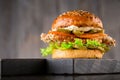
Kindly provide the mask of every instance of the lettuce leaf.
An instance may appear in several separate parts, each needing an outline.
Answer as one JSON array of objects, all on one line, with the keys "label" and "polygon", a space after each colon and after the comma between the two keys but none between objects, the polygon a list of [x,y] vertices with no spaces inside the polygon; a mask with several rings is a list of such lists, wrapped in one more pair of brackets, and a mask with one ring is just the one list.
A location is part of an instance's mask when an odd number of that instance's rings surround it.
[{"label": "lettuce leaf", "polygon": [[86,44],[84,45],[88,48],[92,48],[90,49],[94,48],[94,49],[98,47],[99,46],[101,46],[101,43],[95,40],[87,40]]},{"label": "lettuce leaf", "polygon": [[83,47],[83,43],[81,39],[79,39],[75,38],[75,42],[73,44],[80,46],[78,47]]},{"label": "lettuce leaf", "polygon": [[86,44],[85,44],[88,49],[97,49],[103,52],[107,52],[110,48],[105,44],[99,42],[95,40],[87,40]]},{"label": "lettuce leaf", "polygon": [[89,40],[89,39],[85,42],[87,43],[83,43],[82,39],[79,39],[77,38],[73,41],[75,42],[65,42],[57,43],[59,42],[50,43],[47,48],[41,48],[40,51],[42,54],[42,56],[46,56],[52,54],[53,49],[59,49],[63,50],[68,49],[97,49],[103,52],[105,52],[109,50],[109,47],[105,44],[101,43],[96,40]]},{"label": "lettuce leaf", "polygon": [[72,48],[73,45],[72,42],[68,42],[68,43],[66,42],[62,42],[60,48],[58,49],[68,49]]},{"label": "lettuce leaf", "polygon": [[78,49],[87,49],[86,46],[85,47],[81,39],[75,38],[75,40],[72,47]]},{"label": "lettuce leaf", "polygon": [[42,56],[49,56],[47,55],[52,54],[52,52],[55,47],[53,43],[50,43],[48,47],[46,48],[41,48],[40,51],[42,54]]}]

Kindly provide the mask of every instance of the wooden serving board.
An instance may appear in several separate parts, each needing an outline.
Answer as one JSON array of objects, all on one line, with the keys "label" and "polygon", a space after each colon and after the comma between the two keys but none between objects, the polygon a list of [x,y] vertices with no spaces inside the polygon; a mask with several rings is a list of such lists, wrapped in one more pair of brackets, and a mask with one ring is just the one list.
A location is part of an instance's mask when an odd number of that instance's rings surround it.
[{"label": "wooden serving board", "polygon": [[120,73],[120,60],[108,59],[2,59],[1,62],[1,69],[2,69],[1,71],[2,75],[14,75],[31,74],[105,74],[109,73],[107,74],[116,73]]},{"label": "wooden serving board", "polygon": [[107,59],[3,59],[0,61],[1,67],[1,73],[2,75],[1,80],[120,80],[120,62],[119,60]]}]

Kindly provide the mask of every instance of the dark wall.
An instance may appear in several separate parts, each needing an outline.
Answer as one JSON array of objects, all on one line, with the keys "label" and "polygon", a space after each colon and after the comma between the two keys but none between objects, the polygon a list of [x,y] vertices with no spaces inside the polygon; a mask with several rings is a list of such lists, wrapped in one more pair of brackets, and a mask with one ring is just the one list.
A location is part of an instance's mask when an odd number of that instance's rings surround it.
[{"label": "dark wall", "polygon": [[68,10],[79,9],[86,10],[91,12],[95,14],[101,18],[103,22],[105,30],[107,30],[105,32],[109,34],[111,36],[116,39],[117,44],[116,47],[111,49],[104,57],[105,58],[119,59],[120,57],[119,49],[120,49],[120,24],[120,0],[0,0],[0,57],[3,58],[40,58],[41,56],[39,49],[41,47],[45,47],[46,45],[41,41],[40,40],[39,35],[43,32],[47,32],[51,27],[52,21],[61,13]]}]

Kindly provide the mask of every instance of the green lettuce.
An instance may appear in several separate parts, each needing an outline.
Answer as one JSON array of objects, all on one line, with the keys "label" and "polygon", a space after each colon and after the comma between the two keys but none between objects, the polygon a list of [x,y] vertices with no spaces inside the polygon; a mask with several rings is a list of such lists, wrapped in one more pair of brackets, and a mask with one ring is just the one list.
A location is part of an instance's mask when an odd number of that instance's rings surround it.
[{"label": "green lettuce", "polygon": [[87,40],[85,45],[86,45],[87,48],[89,48],[93,49],[99,47],[97,46],[101,46],[101,43],[95,40]]},{"label": "green lettuce", "polygon": [[73,41],[73,46],[72,47],[76,49],[87,49],[85,45],[83,43],[81,39],[76,38],[74,42]]},{"label": "green lettuce", "polygon": [[54,42],[55,43],[51,42],[48,46],[49,47],[43,48],[41,48],[40,51],[42,54],[42,56],[46,56],[52,54],[53,49],[59,49],[63,50],[70,49],[97,49],[104,53],[105,52],[109,50],[109,47],[105,44],[101,43],[96,40],[87,40],[86,43],[82,43],[84,42],[80,39],[77,38],[73,41],[75,42],[60,42],[62,43]]},{"label": "green lettuce", "polygon": [[42,56],[46,56],[50,54],[52,54],[52,52],[55,47],[53,44],[54,43],[50,43],[48,47],[46,48],[41,48],[40,50],[42,54]]}]

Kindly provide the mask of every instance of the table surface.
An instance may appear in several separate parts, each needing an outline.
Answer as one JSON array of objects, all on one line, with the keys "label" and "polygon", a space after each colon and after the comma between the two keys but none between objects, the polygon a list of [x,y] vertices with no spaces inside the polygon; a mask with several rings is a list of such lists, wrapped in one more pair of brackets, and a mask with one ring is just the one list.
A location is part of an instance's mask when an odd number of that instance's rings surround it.
[{"label": "table surface", "polygon": [[95,75],[28,75],[24,76],[26,75],[18,76],[2,76],[2,80],[120,80],[120,74],[107,74],[97,75],[93,74]]}]

